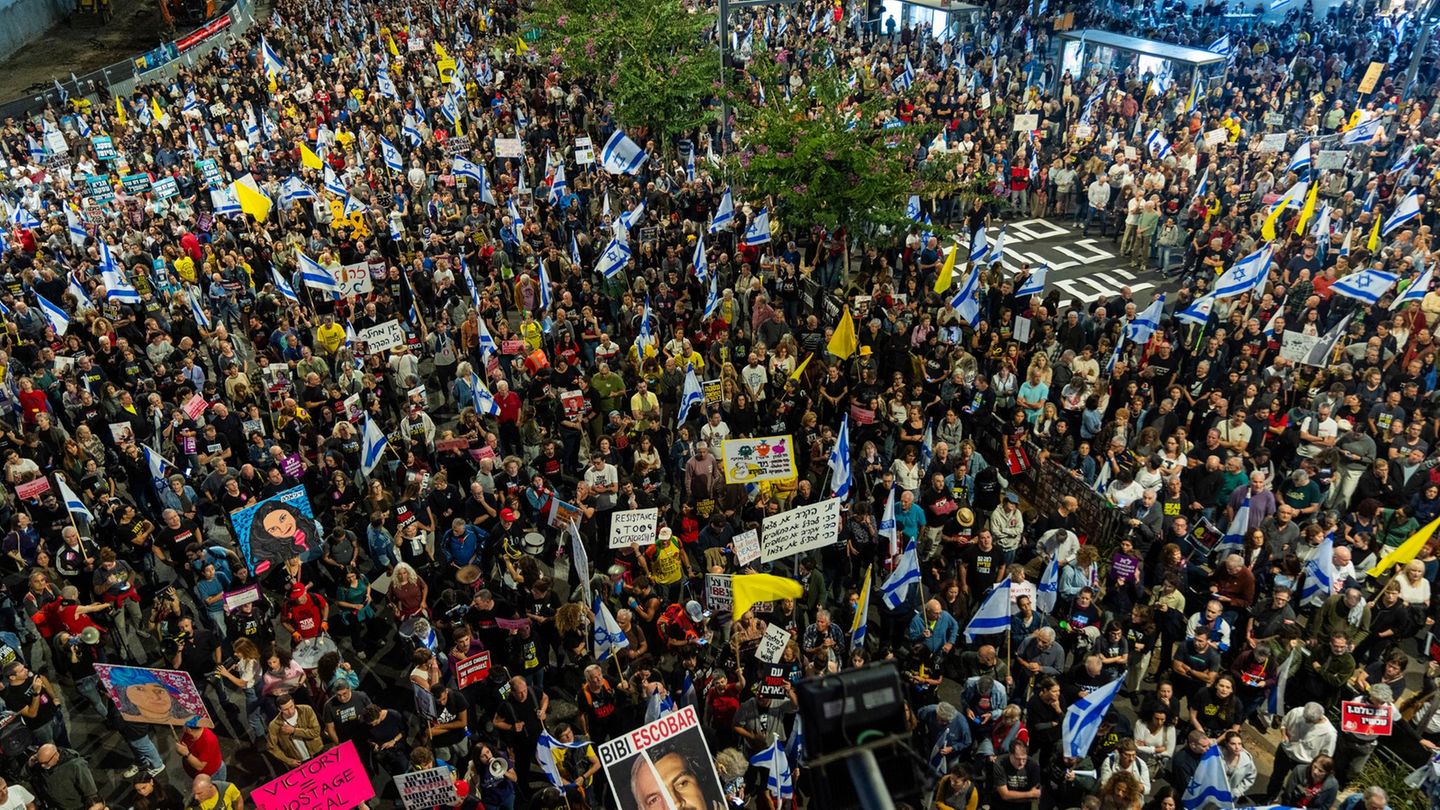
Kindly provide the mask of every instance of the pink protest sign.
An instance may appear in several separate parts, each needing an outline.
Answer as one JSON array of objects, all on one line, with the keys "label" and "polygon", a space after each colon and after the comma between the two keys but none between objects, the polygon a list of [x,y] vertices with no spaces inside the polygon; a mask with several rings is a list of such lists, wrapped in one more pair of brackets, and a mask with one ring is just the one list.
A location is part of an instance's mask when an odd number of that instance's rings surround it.
[{"label": "pink protest sign", "polygon": [[259,810],[293,810],[297,808],[352,808],[375,797],[375,791],[352,742],[348,741],[342,745],[324,751],[278,778],[251,792],[251,797]]}]

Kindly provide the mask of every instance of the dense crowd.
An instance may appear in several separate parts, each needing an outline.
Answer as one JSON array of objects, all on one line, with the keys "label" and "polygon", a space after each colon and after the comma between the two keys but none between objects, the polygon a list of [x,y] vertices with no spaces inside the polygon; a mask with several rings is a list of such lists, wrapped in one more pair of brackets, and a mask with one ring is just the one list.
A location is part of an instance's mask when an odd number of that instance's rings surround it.
[{"label": "dense crowd", "polygon": [[[1365,778],[1382,735],[1339,729],[1340,702],[1353,701],[1440,751],[1440,669],[1423,641],[1437,614],[1440,447],[1432,247],[1436,74],[1418,12],[1348,1],[1318,16],[1306,3],[1262,21],[1215,6],[1154,10],[1121,4],[1001,3],[944,33],[865,19],[863,4],[749,8],[736,16],[728,86],[764,96],[743,55],[784,49],[781,93],[840,60],[855,95],[891,105],[883,126],[925,130],[913,168],[944,159],[956,178],[986,178],[986,193],[915,200],[911,233],[825,231],[726,186],[724,161],[747,150],[743,126],[697,130],[680,145],[625,132],[640,157],[615,171],[606,89],[567,75],[564,54],[526,43],[522,10],[510,4],[281,3],[243,36],[123,97],[76,100],[0,128],[7,218],[0,283],[0,441],[3,598],[0,602],[0,807],[241,809],[274,777],[351,742],[384,801],[396,798],[395,776],[448,767],[464,807],[616,807],[597,747],[676,710],[699,712],[707,761],[656,754],[629,778],[635,806],[713,810],[852,798],[843,778],[823,786],[807,766],[796,692],[804,678],[890,661],[903,675],[907,736],[923,778],[894,774],[894,792],[949,810],[1056,808],[1194,810],[1212,788],[1261,805],[1384,810],[1388,796]],[[1071,300],[996,237],[1006,222],[1042,217],[1117,240],[1118,259],[1162,285],[1164,297]],[[1055,18],[1212,50],[1227,61],[1195,88],[1186,69],[1142,70],[1131,53],[1072,76],[1056,67]],[[736,541],[777,513],[841,498],[835,544],[780,560],[748,560]],[[742,484],[719,461],[726,440],[779,436],[796,462],[793,478]],[[794,592],[731,615],[705,578],[760,573],[792,580]],[[1061,474],[1083,484],[1043,513],[1016,495],[1017,482]],[[656,508],[655,542],[610,548],[614,515]],[[1265,782],[1242,725],[1279,742]],[[756,658],[770,627],[790,633],[775,665]],[[1082,520],[1081,500],[1106,502],[1108,530]],[[1088,733],[1063,728],[1104,696]],[[519,138],[523,158],[496,157],[497,139]],[[579,163],[575,138],[591,137],[596,155]],[[1014,116],[1034,113],[1036,129],[1014,134]]]}]

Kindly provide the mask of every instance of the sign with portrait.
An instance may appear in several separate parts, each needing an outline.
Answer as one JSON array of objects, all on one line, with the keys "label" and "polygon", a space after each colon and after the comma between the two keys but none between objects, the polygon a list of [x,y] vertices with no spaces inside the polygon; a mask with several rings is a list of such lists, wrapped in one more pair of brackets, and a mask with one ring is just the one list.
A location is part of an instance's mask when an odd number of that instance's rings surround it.
[{"label": "sign with portrait", "polygon": [[196,717],[200,727],[210,728],[214,726],[190,674],[182,671],[97,663],[93,665],[98,678],[124,720],[131,722],[176,726],[184,726]]},{"label": "sign with portrait", "polygon": [[296,486],[250,506],[231,512],[230,520],[248,568],[260,575],[272,567],[282,565],[288,560],[315,550],[323,540],[321,525],[315,519],[309,499],[303,486]]},{"label": "sign with portrait", "polygon": [[686,706],[617,738],[596,746],[603,767],[606,771],[617,807],[627,810],[657,807],[685,807],[708,808],[726,806],[725,796],[694,707]]}]

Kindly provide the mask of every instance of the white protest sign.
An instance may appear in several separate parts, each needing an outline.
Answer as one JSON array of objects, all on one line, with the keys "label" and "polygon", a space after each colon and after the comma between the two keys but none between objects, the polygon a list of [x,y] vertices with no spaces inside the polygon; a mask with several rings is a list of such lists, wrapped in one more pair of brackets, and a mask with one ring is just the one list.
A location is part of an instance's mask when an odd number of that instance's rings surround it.
[{"label": "white protest sign", "polygon": [[761,539],[762,560],[770,562],[814,549],[832,545],[837,541],[839,527],[840,501],[837,497],[766,517],[762,525]]},{"label": "white protest sign", "polygon": [[339,284],[339,294],[343,297],[359,296],[371,292],[373,288],[373,282],[370,276],[368,262],[359,262],[342,266],[335,275]]},{"label": "white protest sign", "polygon": [[581,166],[593,164],[595,161],[595,155],[592,140],[588,137],[577,137],[575,141],[574,156],[575,162]]},{"label": "white protest sign", "polygon": [[706,574],[704,591],[705,607],[713,612],[730,611],[733,607],[733,593],[730,575],[722,574]]},{"label": "white protest sign", "polygon": [[1287,141],[1287,135],[1284,133],[1272,133],[1264,135],[1259,147],[1259,151],[1264,152],[1279,152],[1285,149]]},{"label": "white protest sign", "polygon": [[365,344],[370,354],[380,353],[405,344],[406,339],[404,331],[398,320],[393,319],[377,325],[358,330],[356,336],[357,340]]},{"label": "white protest sign", "polygon": [[1298,332],[1286,330],[1284,334],[1280,352],[1280,356],[1297,363],[1303,363],[1314,348],[1323,338],[1319,336],[1313,336]]},{"label": "white protest sign", "polygon": [[455,805],[459,799],[454,779],[454,770],[448,767],[437,767],[432,769],[393,775],[402,805],[409,810]]},{"label": "white protest sign", "polygon": [[519,158],[523,157],[524,151],[522,140],[518,138],[497,138],[494,139],[494,149],[496,157],[503,158]]},{"label": "white protest sign", "polygon": [[1032,131],[1038,128],[1039,118],[1038,114],[1019,114],[1014,116],[1013,121],[1013,131],[1018,132],[1025,132]]},{"label": "white protest sign", "polygon": [[1229,135],[1229,131],[1223,127],[1208,131],[1204,135],[1204,144],[1207,146],[1215,146],[1227,142]]},{"label": "white protest sign", "polygon": [[767,626],[758,646],[755,651],[755,658],[768,663],[779,663],[781,657],[791,638],[790,631],[778,625],[771,624]]},{"label": "white protest sign", "polygon": [[754,528],[735,535],[732,540],[737,566],[746,566],[758,559],[761,553],[758,533]]},{"label": "white protest sign", "polygon": [[631,510],[612,512],[609,548],[614,549],[629,548],[632,544],[641,545],[655,544],[658,519],[658,508]]},{"label": "white protest sign", "polygon": [[1319,171],[1334,170],[1340,170],[1344,168],[1349,154],[1347,150],[1321,150],[1316,157],[1316,168]]}]

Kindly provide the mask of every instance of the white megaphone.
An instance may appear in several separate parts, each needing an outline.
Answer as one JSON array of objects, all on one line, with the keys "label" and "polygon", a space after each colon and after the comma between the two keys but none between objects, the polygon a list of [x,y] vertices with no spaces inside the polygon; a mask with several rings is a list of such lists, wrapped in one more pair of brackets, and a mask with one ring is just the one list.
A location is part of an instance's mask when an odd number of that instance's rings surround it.
[{"label": "white megaphone", "polygon": [[93,626],[86,626],[78,635],[81,642],[88,645],[96,644],[100,640],[101,634],[99,629]]}]

